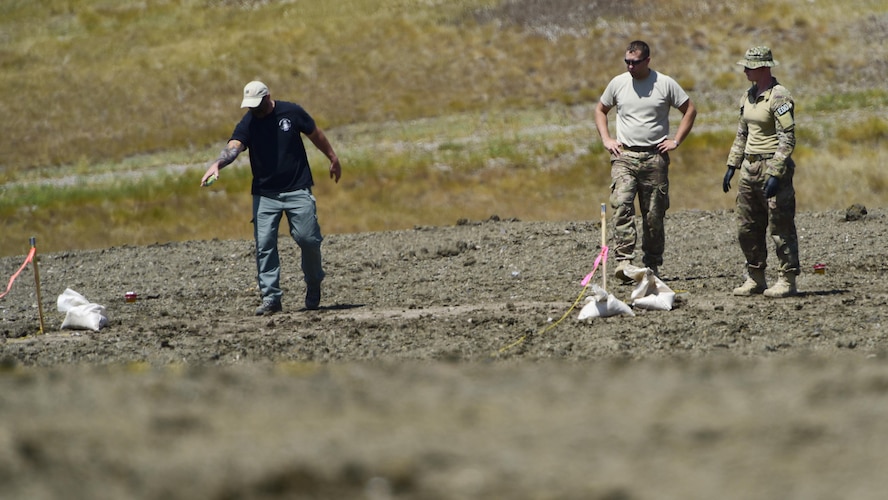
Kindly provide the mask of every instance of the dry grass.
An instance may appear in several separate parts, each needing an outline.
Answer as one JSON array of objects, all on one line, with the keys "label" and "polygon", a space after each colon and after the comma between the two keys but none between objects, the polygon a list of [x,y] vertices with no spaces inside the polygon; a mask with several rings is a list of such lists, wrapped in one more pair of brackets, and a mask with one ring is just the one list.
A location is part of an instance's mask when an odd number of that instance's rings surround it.
[{"label": "dry grass", "polygon": [[[205,163],[217,153],[239,116],[238,95],[245,81],[262,77],[277,97],[303,103],[327,130],[346,166],[344,181],[335,187],[324,175],[324,162],[314,157],[322,224],[331,233],[452,223],[459,218],[511,217],[558,220],[596,217],[598,204],[607,199],[608,167],[592,122],[591,109],[608,79],[622,70],[622,50],[631,38],[647,39],[654,50],[652,66],[678,78],[701,109],[693,135],[672,158],[672,207],[713,209],[733,206],[733,196],[720,193],[719,184],[736,117],[732,106],[747,82],[734,64],[750,44],[771,44],[782,63],[776,74],[796,95],[800,133],[798,186],[800,210],[841,208],[851,203],[882,204],[887,183],[885,169],[888,50],[875,42],[888,33],[888,8],[880,1],[856,0],[843,4],[803,0],[719,5],[681,0],[592,3],[566,0],[522,1],[347,0],[328,2],[221,0],[111,3],[94,0],[49,0],[42,2],[4,2],[0,9],[0,73],[2,134],[7,145],[0,163],[0,256],[23,253],[29,236],[37,235],[47,251],[194,238],[249,237],[248,168],[233,169],[211,191],[194,188]],[[194,166],[171,174],[133,175],[171,164]],[[82,176],[78,185],[58,188],[58,177]]]}]

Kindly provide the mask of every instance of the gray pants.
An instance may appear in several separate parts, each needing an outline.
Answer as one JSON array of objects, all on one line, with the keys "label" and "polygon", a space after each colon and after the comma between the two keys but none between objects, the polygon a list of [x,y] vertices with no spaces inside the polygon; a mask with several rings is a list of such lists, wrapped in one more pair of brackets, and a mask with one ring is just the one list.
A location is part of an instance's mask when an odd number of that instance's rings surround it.
[{"label": "gray pants", "polygon": [[306,189],[271,196],[253,196],[253,211],[254,237],[256,245],[257,280],[263,298],[270,297],[280,301],[282,294],[280,286],[280,275],[281,267],[278,246],[278,233],[282,217],[285,213],[289,224],[290,234],[302,251],[301,267],[307,284],[319,284],[324,278],[325,274],[322,267],[321,244],[323,239],[317,218],[316,201],[310,190]]}]

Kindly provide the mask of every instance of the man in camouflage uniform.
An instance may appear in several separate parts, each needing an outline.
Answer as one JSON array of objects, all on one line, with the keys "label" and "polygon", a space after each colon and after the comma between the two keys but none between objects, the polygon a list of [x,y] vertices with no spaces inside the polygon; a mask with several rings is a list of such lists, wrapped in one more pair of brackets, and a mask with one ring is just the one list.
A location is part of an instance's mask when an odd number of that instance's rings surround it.
[{"label": "man in camouflage uniform", "polygon": [[[612,252],[618,262],[615,276],[624,281],[632,281],[623,271],[634,260],[637,235],[635,220],[635,199],[637,195],[642,219],[642,263],[656,273],[663,260],[665,241],[664,220],[666,211],[669,207],[668,182],[669,151],[674,150],[690,132],[696,116],[695,106],[679,84],[670,77],[649,68],[650,48],[644,41],[632,41],[626,50],[624,62],[629,70],[613,78],[604,91],[595,109],[595,122],[603,144],[611,156],[611,191],[610,204],[614,210],[612,225],[615,243]],[[669,111],[676,107],[683,115],[673,140],[669,138]],[[613,107],[617,107],[616,140],[609,135],[607,114]]]},{"label": "man in camouflage uniform", "polygon": [[[735,170],[741,168],[737,194],[738,232],[740,246],[745,256],[748,277],[745,283],[733,290],[733,295],[744,296],[758,294],[778,298],[797,294],[796,278],[800,271],[797,234],[795,223],[795,192],[793,187],[794,163],[791,157],[795,144],[794,103],[790,92],[771,75],[771,68],[778,64],[768,47],[753,47],[746,52],[745,59],[738,62],[753,85],[742,95],[738,130],[727,160],[727,169],[723,182],[723,191],[727,193]],[[779,263],[777,283],[768,288],[765,275],[767,252],[766,233],[768,229],[774,242]]]}]

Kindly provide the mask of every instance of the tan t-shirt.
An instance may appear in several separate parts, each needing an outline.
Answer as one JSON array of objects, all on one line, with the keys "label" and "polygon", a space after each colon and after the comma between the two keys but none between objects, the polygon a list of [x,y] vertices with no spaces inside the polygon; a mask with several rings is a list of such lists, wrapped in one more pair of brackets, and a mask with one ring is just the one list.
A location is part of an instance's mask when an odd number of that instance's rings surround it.
[{"label": "tan t-shirt", "polygon": [[752,87],[744,93],[740,103],[740,113],[738,129],[727,160],[727,165],[734,169],[741,165],[745,154],[773,154],[772,158],[768,159],[766,173],[776,177],[782,177],[787,167],[786,161],[793,153],[796,141],[795,136],[794,101],[789,91],[774,79],[771,87],[756,98],[756,86]]},{"label": "tan t-shirt", "polygon": [[783,130],[791,130],[794,126],[794,105],[791,95],[787,89],[778,84],[765,91],[757,99],[751,91],[746,93],[742,107],[742,119],[746,124],[748,131],[745,149],[745,154],[760,154],[773,153],[778,150],[779,142],[776,126],[781,125]]},{"label": "tan t-shirt", "polygon": [[625,146],[654,147],[669,136],[669,112],[672,107],[679,108],[690,98],[677,82],[668,76],[652,70],[646,79],[635,80],[628,71],[611,79],[600,99],[600,103],[609,108],[616,107],[617,112],[616,125],[616,139]]}]

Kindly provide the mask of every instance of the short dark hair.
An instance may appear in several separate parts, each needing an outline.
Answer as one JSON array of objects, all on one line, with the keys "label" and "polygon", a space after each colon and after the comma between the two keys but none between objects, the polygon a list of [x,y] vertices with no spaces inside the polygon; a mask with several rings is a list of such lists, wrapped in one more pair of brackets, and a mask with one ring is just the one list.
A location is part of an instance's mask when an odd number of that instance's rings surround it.
[{"label": "short dark hair", "polygon": [[647,59],[650,55],[650,49],[647,43],[643,41],[637,40],[631,42],[628,46],[626,52],[640,52],[642,59]]}]

